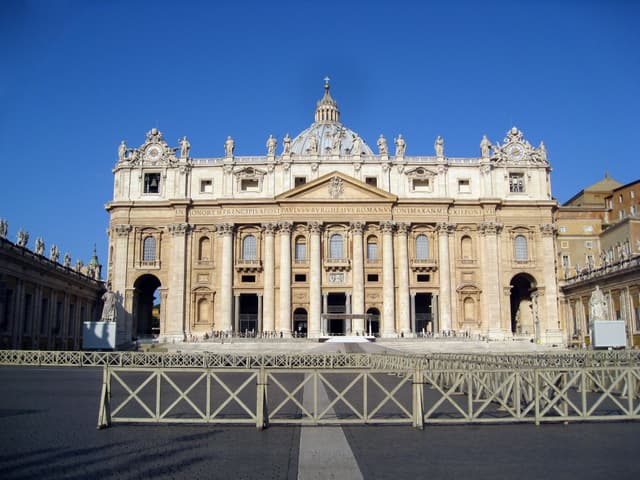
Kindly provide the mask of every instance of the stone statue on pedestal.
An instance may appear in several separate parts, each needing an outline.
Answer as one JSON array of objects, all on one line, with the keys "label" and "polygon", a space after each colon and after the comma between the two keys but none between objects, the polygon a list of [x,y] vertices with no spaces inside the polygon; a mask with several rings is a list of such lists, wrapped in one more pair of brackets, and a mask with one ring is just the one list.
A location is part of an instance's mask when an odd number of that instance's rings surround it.
[{"label": "stone statue on pedestal", "polygon": [[6,238],[8,230],[8,224],[6,220],[4,219],[0,219],[0,238]]},{"label": "stone statue on pedestal", "polygon": [[403,157],[405,152],[406,147],[406,143],[401,134],[400,133],[394,142],[396,147],[395,157]]},{"label": "stone statue on pedestal", "polygon": [[486,159],[490,158],[490,154],[491,144],[488,139],[486,135],[483,135],[480,145],[481,155],[482,159]]},{"label": "stone statue on pedestal", "polygon": [[50,260],[54,262],[58,262],[59,258],[59,251],[57,246],[56,245],[52,245],[50,249]]},{"label": "stone statue on pedestal", "polygon": [[26,248],[29,238],[29,233],[26,231],[21,230],[20,228],[17,234],[17,245]]},{"label": "stone statue on pedestal", "polygon": [[225,142],[225,153],[226,157],[233,157],[235,145],[235,143],[231,136],[228,136],[227,140]]},{"label": "stone statue on pedestal", "polygon": [[71,264],[71,256],[69,252],[66,252],[64,256],[64,261],[63,265],[68,268],[70,268]]},{"label": "stone statue on pedestal", "polygon": [[277,145],[277,140],[270,134],[268,139],[266,143],[267,152],[268,156],[274,156],[275,154],[276,149]]},{"label": "stone statue on pedestal", "polygon": [[45,247],[44,240],[40,237],[39,236],[36,240],[35,245],[35,253],[42,256],[44,255]]},{"label": "stone statue on pedestal", "polygon": [[289,155],[291,151],[291,138],[287,132],[283,140],[283,155]]},{"label": "stone statue on pedestal", "polygon": [[444,141],[442,137],[438,136],[434,144],[435,154],[436,152],[436,157],[441,158],[444,156]]},{"label": "stone statue on pedestal", "polygon": [[110,283],[109,285],[108,283],[107,290],[102,297],[103,304],[103,308],[100,321],[107,321],[107,322],[116,320],[116,305],[117,299],[116,294],[112,291]]},{"label": "stone statue on pedestal", "polygon": [[121,162],[125,160],[127,151],[127,147],[125,142],[123,139],[120,144],[118,148],[118,160]]},{"label": "stone statue on pedestal", "polygon": [[590,309],[589,321],[607,320],[607,313],[608,309],[606,297],[605,296],[598,286],[596,288],[592,294],[589,303]]},{"label": "stone statue on pedestal", "polygon": [[353,140],[351,152],[352,155],[360,155],[362,151],[362,143],[361,138],[357,135],[356,135]]},{"label": "stone statue on pedestal", "polygon": [[190,150],[191,145],[186,136],[183,136],[183,138],[180,142],[180,158],[184,159],[188,158]]}]

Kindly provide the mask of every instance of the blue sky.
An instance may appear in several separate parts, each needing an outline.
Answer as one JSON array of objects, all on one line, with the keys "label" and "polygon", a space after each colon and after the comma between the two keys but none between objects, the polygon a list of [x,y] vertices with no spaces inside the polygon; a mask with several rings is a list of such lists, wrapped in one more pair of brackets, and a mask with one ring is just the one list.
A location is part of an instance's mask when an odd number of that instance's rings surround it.
[{"label": "blue sky", "polygon": [[20,227],[31,232],[30,246],[42,235],[48,247],[53,243],[86,262],[95,243],[101,260],[106,263],[108,217],[103,206],[111,199],[118,143],[124,138],[129,146],[141,145],[149,128],[158,127],[172,146],[185,134],[191,140],[193,157],[221,156],[227,134],[236,139],[236,155],[264,154],[266,137],[297,134],[311,124],[316,101],[322,96],[323,78],[328,75],[345,125],[359,133],[372,148],[380,132],[389,139],[401,132],[407,141],[407,155],[432,155],[435,136],[443,135],[448,156],[478,156],[482,134],[499,143],[513,124],[520,128],[532,145],[544,140],[551,161],[553,194],[561,203],[608,172],[624,184],[639,179],[637,147],[640,129],[640,1],[561,1],[354,2],[329,0],[284,2],[106,1],[5,1],[0,2],[0,127],[1,162],[0,217],[8,220],[11,240]]}]

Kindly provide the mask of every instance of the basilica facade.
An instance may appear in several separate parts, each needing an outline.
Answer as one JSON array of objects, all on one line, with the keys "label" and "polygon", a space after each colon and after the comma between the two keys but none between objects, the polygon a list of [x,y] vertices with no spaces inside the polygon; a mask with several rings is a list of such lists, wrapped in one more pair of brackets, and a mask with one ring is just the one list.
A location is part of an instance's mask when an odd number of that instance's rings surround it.
[{"label": "basilica facade", "polygon": [[187,137],[172,149],[157,129],[150,130],[140,148],[130,148],[122,141],[114,171],[114,197],[105,207],[110,214],[108,280],[121,301],[118,323],[119,342],[154,333],[163,339],[176,341],[212,333],[280,336],[372,335],[386,337],[411,337],[419,335],[478,335],[497,340],[519,335],[551,344],[564,341],[558,310],[553,213],[557,205],[550,192],[550,168],[544,145],[533,147],[514,126],[501,144],[481,138],[479,156],[456,158],[446,156],[442,137],[436,138],[433,155],[407,156],[403,136],[377,138],[375,152],[358,134],[341,123],[339,109],[326,82],[323,97],[317,102],[313,124],[295,137],[267,138],[265,156],[237,156],[231,136],[224,143],[224,157],[192,158]]}]

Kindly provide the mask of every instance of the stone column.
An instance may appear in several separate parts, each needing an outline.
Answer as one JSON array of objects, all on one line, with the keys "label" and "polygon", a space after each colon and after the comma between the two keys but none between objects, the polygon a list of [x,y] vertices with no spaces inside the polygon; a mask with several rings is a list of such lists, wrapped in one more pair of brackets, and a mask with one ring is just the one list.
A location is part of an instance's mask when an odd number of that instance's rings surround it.
[{"label": "stone column", "polygon": [[546,322],[545,342],[553,344],[560,344],[565,342],[560,327],[558,314],[557,281],[555,273],[555,227],[550,224],[545,224],[540,226],[542,238],[543,266],[543,283],[545,286],[544,307]]},{"label": "stone column", "polygon": [[437,226],[439,237],[439,257],[438,261],[439,265],[440,299],[440,306],[439,331],[448,331],[452,329],[451,308],[451,278],[450,269],[449,246],[449,235],[453,229],[453,225],[445,223],[439,223]]},{"label": "stone column", "polygon": [[432,331],[434,335],[440,331],[439,303],[439,294],[432,294],[431,306],[432,318]]},{"label": "stone column", "polygon": [[500,273],[499,269],[498,246],[498,234],[503,226],[495,222],[485,222],[479,225],[480,232],[484,235],[484,251],[482,257],[482,285],[484,301],[483,304],[485,317],[487,321],[488,329],[488,337],[492,339],[503,339],[506,333],[501,324],[501,303],[499,284]]},{"label": "stone column", "polygon": [[400,223],[397,225],[398,273],[398,282],[399,324],[401,333],[404,337],[411,336],[412,331],[415,335],[415,323],[412,327],[412,320],[416,317],[411,315],[409,292],[409,286],[408,243],[407,236],[409,227],[409,223]]},{"label": "stone column", "polygon": [[276,223],[263,224],[265,239],[263,285],[263,327],[261,331],[271,333],[275,331],[275,256],[274,235],[275,237]]},{"label": "stone column", "polygon": [[383,235],[383,314],[382,323],[383,321],[382,336],[391,338],[396,336],[395,321],[395,293],[393,236],[394,224],[390,221],[383,221],[380,225]]},{"label": "stone column", "polygon": [[257,297],[258,306],[257,309],[257,328],[256,335],[258,335],[262,332],[273,332],[273,330],[267,330],[263,323],[264,319],[264,310],[263,295],[258,294]]},{"label": "stone column", "polygon": [[186,238],[190,230],[190,225],[186,223],[169,224],[169,231],[171,235],[172,248],[171,251],[171,262],[169,272],[169,282],[168,289],[169,293],[168,302],[168,316],[166,324],[167,329],[164,333],[164,337],[170,340],[183,341],[185,337],[185,301],[186,293],[185,289],[186,277]]},{"label": "stone column", "polygon": [[219,309],[217,317],[219,320],[218,329],[225,332],[231,332],[233,329],[232,323],[233,301],[233,224],[222,224],[217,226],[217,232],[222,242],[222,249],[220,267],[220,276]]},{"label": "stone column", "polygon": [[113,226],[111,230],[111,238],[115,237],[113,244],[114,248],[111,277],[112,289],[118,300],[116,307],[116,320],[117,324],[116,331],[117,338],[116,339],[117,344],[128,344],[132,338],[132,312],[124,308],[124,299],[127,286],[128,256],[129,237],[132,230],[132,226],[127,224],[119,224]]},{"label": "stone column", "polygon": [[322,279],[321,251],[320,242],[321,224],[317,222],[309,222],[308,227],[310,234],[310,267],[309,290],[309,338],[319,338],[321,333],[320,326],[322,301],[321,297]]},{"label": "stone column", "polygon": [[280,260],[279,299],[279,330],[282,336],[287,338],[291,336],[291,241],[292,222],[282,222],[279,224],[280,240]]},{"label": "stone column", "polygon": [[[351,307],[352,296],[350,293],[346,293],[345,296],[345,313],[347,314],[351,314],[352,312],[352,305]],[[349,318],[345,320],[345,335],[351,335],[352,333],[352,320],[353,319]]]},{"label": "stone column", "polygon": [[234,297],[234,301],[233,316],[234,319],[233,324],[233,331],[237,333],[241,333],[240,326],[240,294],[236,294],[232,297]]},{"label": "stone column", "polygon": [[[353,258],[352,281],[352,313],[357,314],[364,314],[365,301],[364,292],[364,266],[363,239],[364,222],[352,222],[351,225],[353,244]],[[365,331],[364,318],[355,318],[352,323],[352,328],[357,335],[361,335]]]},{"label": "stone column", "polygon": [[416,335],[420,333],[416,331],[416,312],[415,308],[416,294],[411,292],[410,299],[411,323],[411,329]]}]

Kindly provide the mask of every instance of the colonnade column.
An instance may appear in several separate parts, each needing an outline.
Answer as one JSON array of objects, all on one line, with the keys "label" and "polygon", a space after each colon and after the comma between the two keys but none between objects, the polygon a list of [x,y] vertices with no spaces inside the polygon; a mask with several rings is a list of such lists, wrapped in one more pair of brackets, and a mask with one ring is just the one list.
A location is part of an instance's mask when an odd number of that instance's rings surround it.
[{"label": "colonnade column", "polygon": [[505,335],[505,331],[502,327],[501,322],[501,302],[499,284],[500,273],[498,268],[499,266],[498,251],[498,233],[503,226],[495,222],[484,222],[479,226],[481,232],[484,236],[484,251],[482,257],[482,285],[484,297],[484,310],[488,325],[488,337],[494,339],[503,339]]},{"label": "colonnade column", "polygon": [[233,301],[233,224],[220,224],[217,228],[217,232],[222,243],[219,303],[217,319],[218,319],[218,330],[225,332],[231,332],[233,329],[232,323]]},{"label": "colonnade column", "polygon": [[408,245],[407,236],[409,227],[409,223],[399,223],[397,226],[398,252],[398,273],[399,321],[401,334],[406,337],[415,332],[415,324],[411,325],[415,318],[410,308],[409,285]]},{"label": "colonnade column", "polygon": [[395,293],[393,236],[394,224],[390,221],[383,221],[380,225],[383,235],[383,316],[383,326],[382,333],[383,337],[395,337]]},{"label": "colonnade column", "polygon": [[453,225],[446,223],[439,223],[437,226],[438,233],[439,255],[439,282],[440,286],[439,331],[447,331],[451,330],[451,278],[450,269],[449,246],[449,234],[453,229]]},{"label": "colonnade column", "polygon": [[240,325],[240,294],[237,294],[233,295],[234,300],[233,317],[234,318],[233,323],[233,329],[236,333],[240,333],[241,332]]},{"label": "colonnade column", "polygon": [[184,340],[185,332],[185,300],[186,258],[185,252],[186,246],[186,237],[190,229],[190,225],[186,223],[169,224],[169,231],[171,235],[172,247],[169,281],[169,297],[168,302],[169,314],[167,319],[165,336],[180,341]]},{"label": "colonnade column", "polygon": [[268,224],[263,224],[265,239],[264,272],[263,293],[262,328],[259,332],[275,332],[275,251],[274,240],[276,224],[270,223]]},{"label": "colonnade column", "polygon": [[278,329],[283,337],[291,337],[291,240],[292,222],[282,222],[279,224],[280,240],[280,261],[279,296],[279,324]]},{"label": "colonnade column", "polygon": [[[364,266],[363,239],[364,222],[352,222],[351,227],[353,238],[353,259],[352,284],[351,313],[360,315],[364,314]],[[364,317],[355,317],[351,325],[353,331],[356,335],[361,335],[365,332]]]},{"label": "colonnade column", "polygon": [[320,235],[322,227],[319,222],[309,222],[308,227],[310,235],[310,267],[309,290],[309,338],[318,338],[321,334],[320,330],[321,310],[322,312],[321,285],[322,278],[321,265],[321,258]]},{"label": "colonnade column", "polygon": [[540,226],[542,238],[543,260],[543,271],[545,290],[544,305],[546,324],[545,341],[548,343],[562,343],[567,339],[564,339],[560,327],[557,305],[557,281],[555,271],[555,227],[551,224],[545,224]]}]

